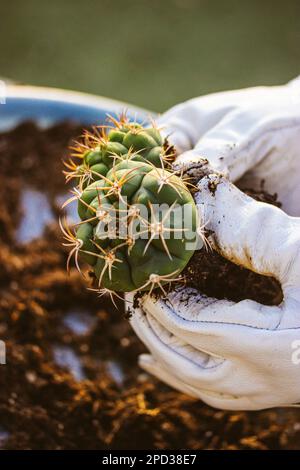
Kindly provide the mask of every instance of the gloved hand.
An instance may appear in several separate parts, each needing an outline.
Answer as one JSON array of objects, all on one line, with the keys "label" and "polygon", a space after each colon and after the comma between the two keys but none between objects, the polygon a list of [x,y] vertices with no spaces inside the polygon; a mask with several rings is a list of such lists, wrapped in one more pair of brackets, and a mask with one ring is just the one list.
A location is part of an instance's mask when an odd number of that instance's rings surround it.
[{"label": "gloved hand", "polygon": [[[201,221],[213,232],[213,246],[220,254],[236,263],[262,274],[273,276],[281,283],[284,299],[281,305],[273,307],[265,306],[250,300],[245,300],[237,303],[209,298],[192,289],[182,287],[171,294],[167,300],[144,297],[131,319],[132,326],[151,353],[140,356],[140,365],[147,371],[176,389],[198,398],[215,407],[226,409],[259,409],[300,403],[300,218],[291,216],[300,216],[300,79],[281,87],[259,88],[215,94],[195,99],[171,109],[159,119],[170,139],[182,153],[178,158],[177,163],[196,167],[203,157],[208,158],[210,166],[226,175],[219,177],[210,174],[199,181],[199,191],[196,196]],[[247,187],[254,187],[264,179],[266,190],[278,192],[284,211],[270,205],[258,202],[247,196],[231,183],[242,177]],[[209,188],[211,179],[217,180],[216,193],[212,194]]]}]

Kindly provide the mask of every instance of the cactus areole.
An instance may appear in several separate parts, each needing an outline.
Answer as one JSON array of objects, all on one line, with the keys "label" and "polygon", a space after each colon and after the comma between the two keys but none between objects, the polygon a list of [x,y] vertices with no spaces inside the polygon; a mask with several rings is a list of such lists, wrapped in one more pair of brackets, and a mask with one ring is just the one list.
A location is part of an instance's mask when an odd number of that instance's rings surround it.
[{"label": "cactus areole", "polygon": [[76,148],[75,156],[81,159],[79,163],[68,162],[67,180],[75,179],[77,185],[70,200],[78,199],[78,212],[81,222],[76,224],[73,230],[63,227],[65,237],[72,248],[69,258],[74,254],[77,268],[81,259],[91,266],[97,279],[100,294],[104,293],[142,291],[151,291],[158,286],[165,293],[163,286],[178,279],[180,274],[194,253],[197,241],[198,216],[193,197],[184,180],[172,171],[171,163],[173,156],[173,150],[163,138],[155,125],[145,128],[122,117],[119,122],[113,118],[111,126],[105,126],[85,135],[83,141]]}]

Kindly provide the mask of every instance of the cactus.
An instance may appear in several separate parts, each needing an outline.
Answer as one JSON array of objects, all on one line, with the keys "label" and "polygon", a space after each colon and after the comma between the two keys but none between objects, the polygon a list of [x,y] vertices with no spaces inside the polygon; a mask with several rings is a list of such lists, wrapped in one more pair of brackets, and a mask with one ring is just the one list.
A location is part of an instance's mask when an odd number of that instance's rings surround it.
[{"label": "cactus", "polygon": [[[92,183],[89,179],[80,180],[69,201],[74,199],[78,200],[78,211],[81,221],[77,224],[74,232],[66,227],[62,227],[68,245],[72,248],[68,260],[75,254],[76,267],[80,270],[78,257],[90,265],[97,279],[99,294],[118,292],[147,291],[152,292],[157,286],[165,293],[164,285],[179,279],[179,275],[193,254],[193,249],[187,249],[187,244],[197,237],[198,217],[194,201],[185,181],[171,170],[167,157],[165,161],[164,143],[158,130],[154,126],[146,129],[139,125],[122,121],[109,130],[101,151],[89,151],[84,155],[82,164],[90,165],[90,169],[98,165],[100,169],[96,171]],[[110,153],[107,149],[112,143],[119,152]]]},{"label": "cactus", "polygon": [[122,115],[119,121],[109,115],[108,125],[100,126],[91,132],[86,131],[79,142],[72,148],[73,152],[72,157],[80,160],[79,164],[75,159],[64,163],[67,168],[65,172],[67,182],[73,179],[75,179],[78,186],[83,189],[93,182],[106,175],[115,163],[125,158],[130,158],[135,161],[149,162],[158,167],[168,166],[175,156],[173,147],[169,145],[167,139],[163,139],[159,130],[153,122],[151,127],[145,128],[140,124],[128,120],[126,115]]}]

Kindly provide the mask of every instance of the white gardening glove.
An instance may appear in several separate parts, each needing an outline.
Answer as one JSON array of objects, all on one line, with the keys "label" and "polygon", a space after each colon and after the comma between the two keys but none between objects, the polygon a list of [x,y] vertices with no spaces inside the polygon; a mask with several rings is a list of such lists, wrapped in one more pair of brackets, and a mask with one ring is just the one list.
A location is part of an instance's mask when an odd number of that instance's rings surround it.
[{"label": "white gardening glove", "polygon": [[[192,289],[182,288],[171,294],[168,300],[156,300],[145,295],[131,319],[132,326],[152,354],[140,356],[140,366],[175,388],[200,399],[213,406],[225,409],[259,409],[300,403],[300,251],[300,218],[289,216],[280,209],[251,199],[229,182],[227,178],[210,175],[199,181],[199,192],[196,197],[201,223],[214,232],[213,246],[225,257],[243,266],[262,274],[274,276],[281,284],[285,299],[279,307],[267,307],[250,300],[245,300],[237,303],[209,298]],[[229,175],[232,181],[244,176],[251,187],[263,178],[270,192],[277,191],[286,212],[299,216],[300,176],[300,80],[283,87],[261,88],[217,94],[197,99],[178,106],[166,113],[161,119],[175,144],[183,153],[178,159],[178,163],[202,162],[199,156],[208,158],[211,166]],[[217,179],[218,183],[215,194],[211,194],[209,181]]]},{"label": "white gardening glove", "polygon": [[199,161],[199,155],[208,159],[211,165],[217,170],[228,173],[230,180],[234,182],[243,177],[244,185],[255,189],[260,187],[263,178],[265,182],[265,189],[271,193],[277,191],[284,210],[291,215],[300,215],[299,198],[300,188],[299,184],[300,164],[299,151],[300,105],[300,76],[287,85],[275,87],[258,87],[242,90],[218,93],[197,98],[176,106],[164,114],[158,121],[181,155],[178,159],[179,162]]}]

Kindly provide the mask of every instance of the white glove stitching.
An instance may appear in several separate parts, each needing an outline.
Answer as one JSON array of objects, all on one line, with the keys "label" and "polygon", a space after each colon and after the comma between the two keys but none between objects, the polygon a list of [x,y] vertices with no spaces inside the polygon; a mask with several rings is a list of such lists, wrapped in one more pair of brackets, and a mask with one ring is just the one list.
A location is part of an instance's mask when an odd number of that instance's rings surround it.
[{"label": "white glove stitching", "polygon": [[[276,331],[280,325],[281,323],[281,319],[279,322],[276,326],[275,328],[266,328],[258,327],[251,325],[246,325],[242,323],[234,322],[211,321],[205,320],[188,320],[183,317],[177,309],[176,315],[179,317],[185,322],[188,324],[189,323],[206,324],[217,324],[230,326],[240,326],[245,328],[256,329],[262,331]],[[296,327],[292,328],[285,328],[278,331],[293,330],[300,330],[300,327]],[[240,305],[243,301],[239,302],[238,301],[236,305]],[[259,309],[260,304],[254,302],[258,307]],[[269,307],[273,309],[275,307]]]},{"label": "white glove stitching", "polygon": [[[215,369],[221,366],[226,360],[225,358],[222,358],[218,356],[218,363],[212,366],[203,367],[200,363],[195,361],[191,358],[189,358],[189,362],[193,363],[196,366],[204,370],[208,370]],[[161,338],[154,330],[152,327],[151,330],[152,332],[160,343],[171,348],[174,352],[186,360],[186,356],[178,351],[178,349],[174,349],[171,344],[166,345],[166,344]],[[172,334],[172,333],[168,331],[168,332],[171,338],[172,337],[176,338],[176,336]],[[190,346],[186,343],[185,342],[186,346]],[[149,325],[149,321],[147,319],[148,323]],[[202,352],[201,350],[198,351]],[[182,340],[181,341],[184,343]]]}]

